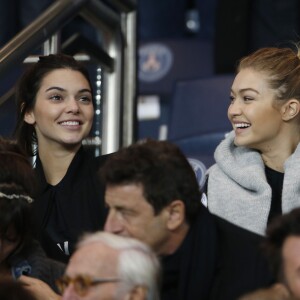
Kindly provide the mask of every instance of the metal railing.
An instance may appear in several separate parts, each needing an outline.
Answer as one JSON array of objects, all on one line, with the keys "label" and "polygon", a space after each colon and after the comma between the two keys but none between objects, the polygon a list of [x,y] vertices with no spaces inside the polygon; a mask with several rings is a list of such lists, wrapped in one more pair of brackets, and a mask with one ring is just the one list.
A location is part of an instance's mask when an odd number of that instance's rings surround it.
[{"label": "metal railing", "polygon": [[[132,143],[134,138],[135,107],[136,89],[136,0],[109,0],[109,5],[101,0],[57,0],[35,20],[5,45],[0,51],[0,80],[4,77],[9,70],[19,65],[39,46],[44,43],[44,52],[47,54],[59,51],[59,46],[57,40],[56,33],[76,16],[79,14],[88,22],[101,32],[103,37],[102,50],[107,54],[106,57],[98,57],[100,66],[103,66],[103,88],[102,99],[103,103],[102,114],[102,141],[101,150],[102,154],[110,153],[117,150],[119,147],[128,145]],[[112,66],[107,65],[107,55],[113,62]]]}]

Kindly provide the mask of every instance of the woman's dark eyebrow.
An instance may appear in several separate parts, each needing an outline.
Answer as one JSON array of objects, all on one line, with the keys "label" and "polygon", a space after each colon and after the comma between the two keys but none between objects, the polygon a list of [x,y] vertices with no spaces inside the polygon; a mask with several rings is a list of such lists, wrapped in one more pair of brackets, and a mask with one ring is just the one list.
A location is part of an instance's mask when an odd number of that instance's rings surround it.
[{"label": "woman's dark eyebrow", "polygon": [[80,93],[87,92],[91,94],[92,94],[91,90],[89,89],[82,89],[78,91]]},{"label": "woman's dark eyebrow", "polygon": [[[62,92],[66,91],[66,89],[60,87],[54,86],[52,87],[48,87],[50,88],[46,89],[46,92],[53,90],[58,90]],[[91,94],[92,94],[91,90],[89,89],[82,89],[78,91],[78,93],[82,93],[87,92]]]},{"label": "woman's dark eyebrow", "polygon": [[50,88],[46,89],[46,93],[47,92],[51,90],[55,90],[64,91],[66,90],[60,87],[52,86],[54,87],[48,87]]}]

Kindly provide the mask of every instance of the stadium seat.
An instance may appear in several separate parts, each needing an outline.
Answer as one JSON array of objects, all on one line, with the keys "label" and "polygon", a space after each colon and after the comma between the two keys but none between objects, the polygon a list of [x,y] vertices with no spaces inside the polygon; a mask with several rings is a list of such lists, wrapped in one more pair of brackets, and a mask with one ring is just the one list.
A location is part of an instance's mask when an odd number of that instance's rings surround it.
[{"label": "stadium seat", "polygon": [[214,163],[214,159],[213,155],[216,147],[225,136],[231,129],[231,125],[227,117],[227,110],[229,103],[230,89],[234,78],[234,74],[227,74],[192,80],[177,82],[173,93],[170,117],[168,128],[168,139],[176,144],[180,147],[187,157],[196,159],[203,163],[207,168]]}]

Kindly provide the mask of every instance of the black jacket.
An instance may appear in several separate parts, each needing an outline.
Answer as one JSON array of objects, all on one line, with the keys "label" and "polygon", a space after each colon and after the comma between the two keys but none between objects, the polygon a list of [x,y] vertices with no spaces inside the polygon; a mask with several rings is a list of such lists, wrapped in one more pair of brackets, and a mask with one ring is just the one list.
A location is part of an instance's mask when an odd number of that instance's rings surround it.
[{"label": "black jacket", "polygon": [[69,167],[65,176],[56,186],[49,185],[46,181],[40,159],[37,156],[36,166],[35,170],[39,181],[39,192],[33,204],[34,228],[36,236],[48,256],[55,259],[63,262],[67,262],[75,247],[78,238],[84,233],[99,230],[103,228],[107,212],[104,203],[104,187],[100,182],[97,172],[104,162],[107,156],[93,157],[82,146],[75,156]]},{"label": "black jacket", "polygon": [[219,250],[217,272],[214,282],[213,292],[211,296],[211,300],[236,300],[241,296],[251,291],[268,286],[274,282],[274,279],[271,272],[266,258],[264,255],[261,247],[264,237],[246,230],[231,223],[219,217],[215,216],[219,240]]},{"label": "black jacket", "polygon": [[210,299],[216,270],[218,242],[217,232],[214,220],[205,207],[201,207],[200,211],[195,221],[191,225],[188,233],[181,245],[174,254],[167,256],[161,258],[163,274],[161,296],[161,300],[194,300],[199,299],[203,300]]}]

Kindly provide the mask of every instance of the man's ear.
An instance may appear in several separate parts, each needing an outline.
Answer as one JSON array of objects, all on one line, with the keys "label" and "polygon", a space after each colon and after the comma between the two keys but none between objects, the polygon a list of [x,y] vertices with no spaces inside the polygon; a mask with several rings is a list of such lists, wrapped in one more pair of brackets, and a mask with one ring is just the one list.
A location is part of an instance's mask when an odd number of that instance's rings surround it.
[{"label": "man's ear", "polygon": [[125,300],[143,300],[147,299],[147,297],[148,289],[146,287],[142,286],[138,286],[134,288],[126,295]]},{"label": "man's ear", "polygon": [[35,118],[34,114],[32,110],[25,112],[24,119],[25,122],[29,124],[34,125],[35,123]]},{"label": "man's ear", "polygon": [[173,231],[180,227],[185,221],[185,205],[182,200],[174,200],[166,207],[168,215],[167,224],[167,228],[171,231]]},{"label": "man's ear", "polygon": [[283,104],[281,108],[282,118],[284,121],[288,121],[294,118],[299,114],[300,108],[300,102],[296,99],[290,99],[284,104]]}]

